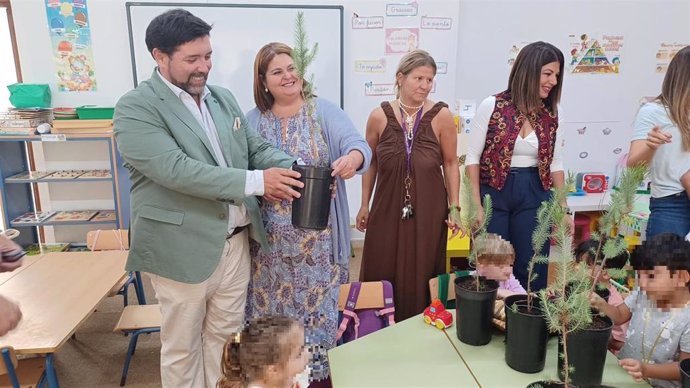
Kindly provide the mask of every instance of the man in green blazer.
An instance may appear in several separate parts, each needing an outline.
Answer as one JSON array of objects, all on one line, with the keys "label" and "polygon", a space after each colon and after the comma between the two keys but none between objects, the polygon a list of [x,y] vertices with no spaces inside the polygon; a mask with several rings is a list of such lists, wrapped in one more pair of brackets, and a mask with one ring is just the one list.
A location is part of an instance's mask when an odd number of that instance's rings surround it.
[{"label": "man in green blazer", "polygon": [[146,30],[146,44],[157,64],[152,76],[120,99],[115,107],[114,128],[117,145],[131,176],[131,248],[126,269],[132,271],[143,271],[150,276],[162,313],[161,342],[161,374],[163,387],[214,387],[220,375],[220,362],[224,344],[228,337],[242,325],[250,270],[248,244],[249,236],[263,245],[267,243],[256,196],[290,200],[299,196],[293,187],[302,187],[297,173],[289,169],[294,159],[271,146],[249,127],[232,93],[226,89],[205,84],[211,67],[210,25],[185,10],[178,9],[166,12],[153,19]]}]

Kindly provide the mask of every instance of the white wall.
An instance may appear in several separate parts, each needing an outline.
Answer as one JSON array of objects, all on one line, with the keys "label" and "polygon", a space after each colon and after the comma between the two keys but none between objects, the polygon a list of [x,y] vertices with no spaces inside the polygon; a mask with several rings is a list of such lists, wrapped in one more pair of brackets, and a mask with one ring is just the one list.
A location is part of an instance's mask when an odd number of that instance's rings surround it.
[{"label": "white wall", "polygon": [[[449,57],[449,74],[437,76],[438,89],[431,99],[447,101],[452,109],[456,98],[471,99],[479,103],[485,96],[504,90],[508,76],[508,50],[514,43],[542,40],[551,42],[566,52],[569,34],[619,34],[625,36],[620,75],[565,75],[562,108],[566,129],[566,167],[572,170],[611,171],[617,157],[611,150],[616,147],[627,148],[630,128],[640,97],[658,93],[663,75],[653,73],[654,55],[661,41],[690,42],[690,3],[686,0],[619,0],[615,1],[585,0],[576,2],[568,0],[419,0],[420,15],[453,17],[455,36],[421,40],[421,48],[426,48],[440,61],[442,57]],[[53,93],[53,106],[73,106],[87,104],[113,105],[119,97],[133,86],[124,0],[88,0],[98,91],[85,93]],[[355,60],[384,57],[381,37],[377,32],[365,33],[350,28],[353,12],[363,16],[383,16],[388,3],[408,3],[408,0],[321,0],[319,4],[343,4],[345,9],[345,109],[363,134],[368,113],[381,101],[392,96],[364,97],[362,90],[364,79],[391,81],[398,56],[388,60],[386,72],[378,75],[356,74],[353,70]],[[24,81],[54,84],[54,71],[43,0],[14,0],[12,4]],[[358,178],[348,182],[350,209],[353,217],[359,207],[361,186]],[[591,123],[586,136],[576,137],[573,131],[581,122]],[[399,17],[386,26],[413,26],[412,18]],[[585,160],[576,157],[585,145],[591,156]],[[601,133],[602,125],[611,127],[613,133],[604,138]],[[308,0],[290,0],[289,4],[313,4]],[[246,3],[250,1],[214,1],[207,2]],[[252,3],[275,3],[279,1],[260,0]],[[291,34],[284,39],[291,42]]]}]

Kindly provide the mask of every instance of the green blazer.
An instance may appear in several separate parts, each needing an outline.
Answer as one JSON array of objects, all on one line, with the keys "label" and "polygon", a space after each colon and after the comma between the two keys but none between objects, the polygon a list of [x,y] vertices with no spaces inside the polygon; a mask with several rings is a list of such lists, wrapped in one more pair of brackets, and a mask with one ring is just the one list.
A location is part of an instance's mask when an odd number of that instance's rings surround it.
[{"label": "green blazer", "polygon": [[256,196],[245,197],[246,171],[280,166],[288,169],[294,161],[292,157],[274,148],[250,128],[232,93],[223,87],[208,86],[211,92],[206,101],[218,132],[222,150],[229,167],[220,167],[214,157],[210,142],[204,130],[191,113],[154,70],[152,77],[120,98],[115,108],[114,127],[116,142],[132,181],[131,196],[131,243],[126,269],[130,271],[145,271],[181,282],[198,283],[208,278],[217,267],[227,235],[228,205],[245,205],[251,220],[250,236],[265,247],[267,242]]}]

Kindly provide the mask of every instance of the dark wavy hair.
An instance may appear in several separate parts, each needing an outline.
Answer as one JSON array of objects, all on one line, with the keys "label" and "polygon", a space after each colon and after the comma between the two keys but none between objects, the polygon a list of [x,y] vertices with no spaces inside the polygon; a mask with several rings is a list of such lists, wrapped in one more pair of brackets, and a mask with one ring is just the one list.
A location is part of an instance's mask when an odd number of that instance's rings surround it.
[{"label": "dark wavy hair", "polygon": [[173,54],[177,49],[181,45],[199,38],[209,35],[212,26],[184,9],[174,9],[165,12],[157,16],[151,21],[146,30],[145,42],[150,53],[156,48],[169,56]]}]

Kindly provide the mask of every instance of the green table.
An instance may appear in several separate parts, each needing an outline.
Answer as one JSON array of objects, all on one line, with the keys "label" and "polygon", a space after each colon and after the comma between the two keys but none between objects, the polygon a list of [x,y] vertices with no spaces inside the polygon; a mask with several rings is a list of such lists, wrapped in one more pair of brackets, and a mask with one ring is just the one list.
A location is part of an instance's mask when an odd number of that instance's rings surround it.
[{"label": "green table", "polygon": [[[449,330],[449,336],[481,386],[485,388],[496,387],[510,387],[523,388],[534,381],[553,379],[557,379],[557,338],[552,338],[548,341],[545,369],[541,372],[531,374],[521,373],[510,368],[505,362],[505,352],[504,335],[495,333],[490,343],[484,346],[474,346],[465,344],[458,340],[453,330],[452,336]],[[617,357],[607,351],[607,355],[602,384],[608,386],[619,388],[636,387],[634,388],[649,387],[647,383],[636,383],[620,365],[619,367]],[[456,315],[453,309],[452,314]]]},{"label": "green table", "polygon": [[[330,350],[328,354],[330,363],[333,388],[413,387],[418,388],[449,387],[459,387],[466,388],[479,386],[448,339],[444,332],[424,323],[421,315],[411,318],[352,342]],[[448,332],[449,337],[455,336],[455,330],[452,326]]]}]

